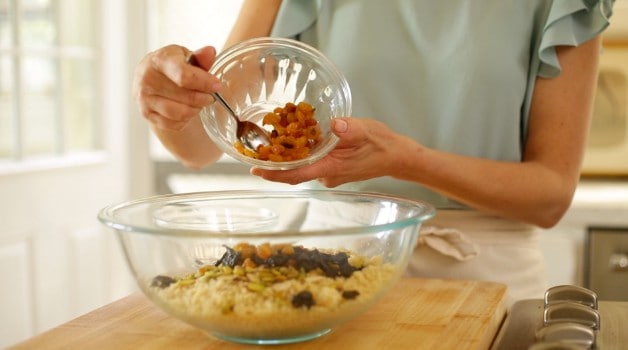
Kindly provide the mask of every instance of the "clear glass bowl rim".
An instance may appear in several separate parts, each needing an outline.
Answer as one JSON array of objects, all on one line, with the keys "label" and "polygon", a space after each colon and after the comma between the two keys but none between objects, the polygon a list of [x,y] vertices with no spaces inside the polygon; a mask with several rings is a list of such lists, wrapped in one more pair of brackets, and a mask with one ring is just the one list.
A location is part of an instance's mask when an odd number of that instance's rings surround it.
[{"label": "clear glass bowl rim", "polygon": [[[429,203],[419,200],[381,193],[333,190],[301,190],[294,190],[271,191],[265,190],[237,190],[196,192],[160,195],[108,205],[98,212],[98,220],[105,225],[117,231],[144,234],[149,234],[172,237],[221,238],[255,239],[264,238],[273,239],[300,236],[314,237],[348,235],[362,235],[398,229],[414,225],[419,225],[435,215],[435,208]],[[339,198],[374,201],[379,200],[391,201],[416,208],[417,212],[410,217],[389,223],[365,226],[356,226],[322,230],[274,232],[229,233],[206,230],[165,228],[154,225],[138,225],[120,220],[117,216],[121,211],[129,210],[146,205],[162,205],[186,201],[221,199],[249,199],[253,200],[257,198],[312,198],[316,199]]]},{"label": "clear glass bowl rim", "polygon": [[[345,100],[345,109],[347,113],[341,117],[349,117],[352,112],[352,99],[351,90],[345,77],[334,63],[325,55],[317,49],[307,44],[300,41],[288,38],[278,37],[257,37],[240,42],[226,49],[219,54],[209,71],[212,74],[216,74],[226,65],[245,52],[252,51],[262,48],[271,48],[279,46],[290,47],[290,49],[303,52],[314,57],[325,66],[328,68],[328,73],[334,76],[334,79],[338,82]],[[323,157],[336,146],[339,140],[337,136],[332,133],[330,135],[331,140],[317,155],[313,155],[304,159],[290,161],[280,162],[265,161],[247,157],[238,153],[232,149],[232,145],[223,144],[221,140],[215,140],[219,137],[208,132],[209,136],[217,145],[224,152],[239,161],[265,169],[269,169],[274,170],[279,169],[283,170],[297,168],[313,163]]]}]

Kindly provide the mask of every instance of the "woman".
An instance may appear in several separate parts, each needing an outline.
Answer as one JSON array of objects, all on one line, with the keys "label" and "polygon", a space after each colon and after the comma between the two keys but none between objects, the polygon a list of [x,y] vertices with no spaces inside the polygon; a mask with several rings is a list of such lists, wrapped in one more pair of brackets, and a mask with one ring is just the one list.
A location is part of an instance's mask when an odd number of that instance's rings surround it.
[{"label": "woman", "polygon": [[[250,172],[267,180],[295,184],[316,180],[324,186],[399,194],[429,201],[439,209],[437,215],[423,231],[408,271],[412,275],[499,281],[509,286],[510,302],[522,298],[538,298],[546,288],[536,227],[547,228],[557,224],[568,208],[577,185],[591,113],[600,47],[599,34],[607,27],[613,0],[455,1],[400,0],[392,1],[363,0],[315,1],[304,0],[264,1],[246,0],[226,46],[249,38],[268,35],[295,37],[318,48],[339,66],[351,84],[355,117],[335,120],[331,127],[341,141],[329,155],[317,163],[296,170],[272,171],[254,168]],[[213,163],[221,154],[204,133],[198,114],[202,107],[212,102],[211,92],[220,90],[220,82],[203,70],[184,64],[190,50],[174,44],[148,54],[137,67],[134,89],[140,110],[164,145],[186,165],[197,169]],[[193,52],[203,67],[210,68],[217,52],[210,46]]]}]

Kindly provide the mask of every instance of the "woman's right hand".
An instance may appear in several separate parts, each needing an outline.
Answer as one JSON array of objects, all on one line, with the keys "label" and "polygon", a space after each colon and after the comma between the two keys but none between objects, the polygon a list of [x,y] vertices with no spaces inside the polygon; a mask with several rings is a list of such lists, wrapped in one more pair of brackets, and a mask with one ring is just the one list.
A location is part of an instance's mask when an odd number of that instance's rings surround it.
[{"label": "woman's right hand", "polygon": [[147,54],[136,67],[133,82],[133,94],[142,116],[150,122],[154,128],[166,131],[178,131],[183,129],[193,118],[197,117],[201,109],[213,101],[211,93],[219,90],[221,85],[219,80],[207,72],[215,60],[217,50],[210,46],[204,47],[194,52],[197,61],[204,69],[190,65],[185,61],[191,51],[182,46],[174,45],[169,45]]}]

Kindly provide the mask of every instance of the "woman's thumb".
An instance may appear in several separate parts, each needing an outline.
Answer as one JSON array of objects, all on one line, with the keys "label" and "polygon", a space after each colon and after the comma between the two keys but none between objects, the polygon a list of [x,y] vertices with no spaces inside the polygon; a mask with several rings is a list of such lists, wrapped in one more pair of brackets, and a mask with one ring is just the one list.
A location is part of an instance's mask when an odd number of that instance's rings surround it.
[{"label": "woman's thumb", "polygon": [[199,66],[204,69],[209,70],[213,64],[215,60],[216,56],[216,49],[211,46],[206,46],[201,48],[194,51],[193,54]]},{"label": "woman's thumb", "polygon": [[346,133],[348,129],[348,122],[347,118],[334,118],[332,121],[332,129],[335,134],[340,137],[342,135],[338,135],[341,134]]},{"label": "woman's thumb", "polygon": [[363,137],[362,128],[360,127],[359,120],[355,118],[343,117],[333,118],[331,127],[334,134],[340,138],[340,144],[350,144]]}]

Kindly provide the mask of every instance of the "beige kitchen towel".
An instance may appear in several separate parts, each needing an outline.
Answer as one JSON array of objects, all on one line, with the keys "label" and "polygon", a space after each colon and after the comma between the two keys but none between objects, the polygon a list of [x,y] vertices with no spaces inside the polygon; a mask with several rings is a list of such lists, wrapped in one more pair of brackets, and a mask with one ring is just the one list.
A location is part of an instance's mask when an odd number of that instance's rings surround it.
[{"label": "beige kitchen towel", "polygon": [[421,229],[417,245],[424,244],[444,255],[449,256],[457,260],[462,261],[469,260],[477,256],[479,252],[477,245],[472,242],[463,232],[453,228],[443,228],[432,226],[426,226]]}]

